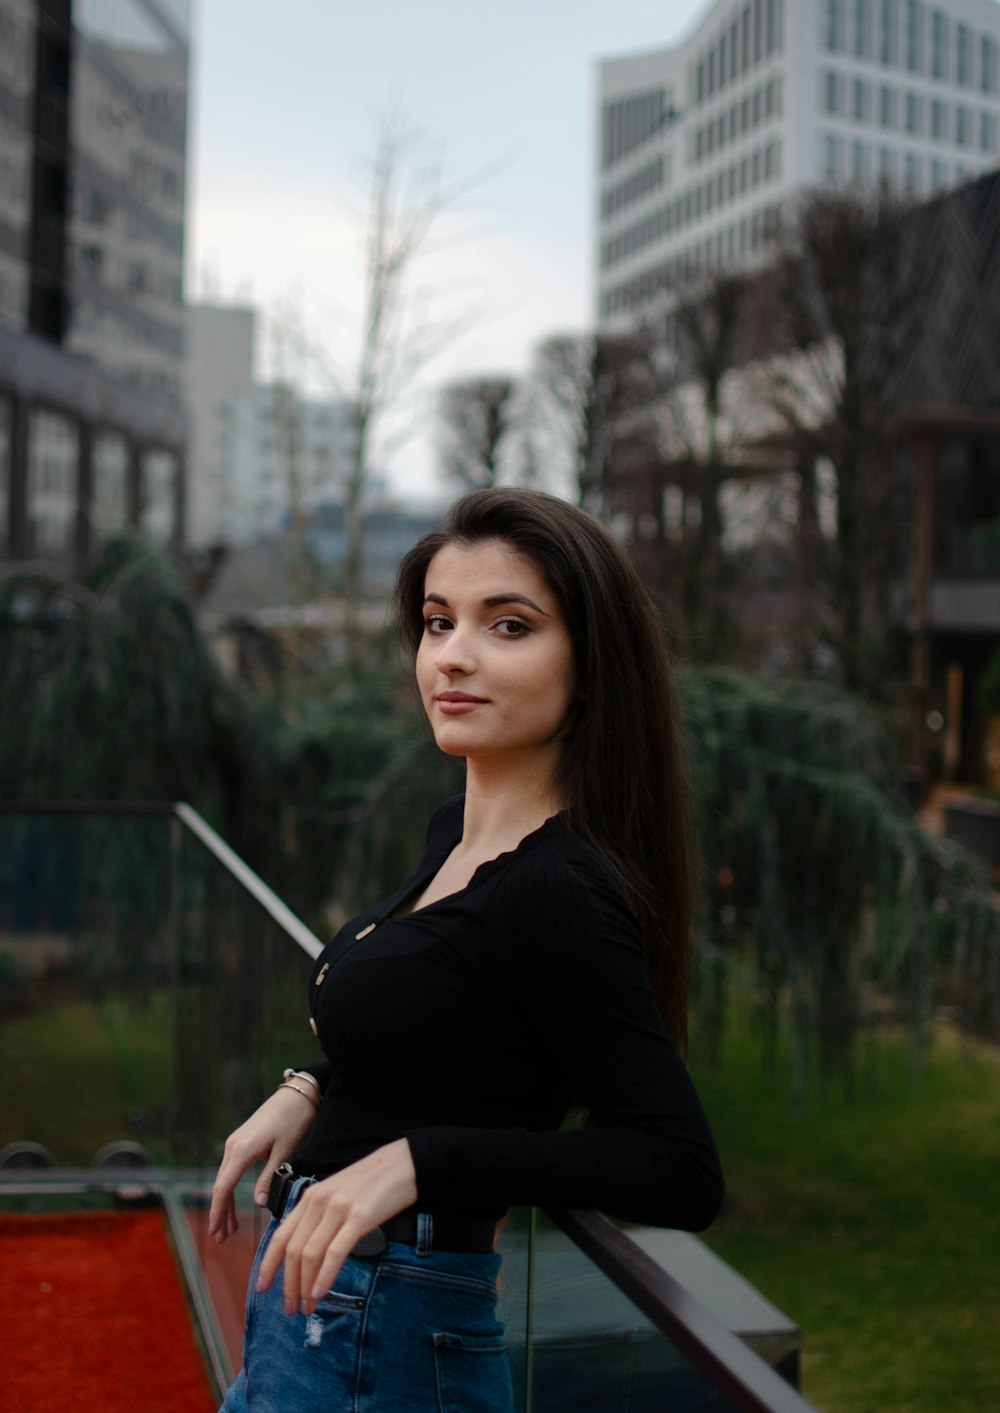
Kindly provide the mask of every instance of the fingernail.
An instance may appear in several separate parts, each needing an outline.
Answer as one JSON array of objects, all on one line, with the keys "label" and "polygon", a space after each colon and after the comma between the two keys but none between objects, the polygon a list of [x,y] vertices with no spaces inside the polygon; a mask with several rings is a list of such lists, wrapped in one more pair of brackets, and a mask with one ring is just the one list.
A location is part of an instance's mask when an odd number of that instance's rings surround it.
[{"label": "fingernail", "polygon": [[311,1297],[314,1301],[320,1299],[325,1293],[323,1285],[316,1284],[311,1291]]},{"label": "fingernail", "polygon": [[255,1293],[263,1293],[265,1288],[264,1283],[262,1278],[258,1277],[255,1286]]},{"label": "fingernail", "polygon": [[255,1200],[258,1206],[265,1207],[267,1202],[267,1191],[262,1190],[255,1193]]},{"label": "fingernail", "polygon": [[286,1298],[284,1301],[284,1312],[286,1316],[292,1316],[295,1312],[295,1306],[293,1302]]}]

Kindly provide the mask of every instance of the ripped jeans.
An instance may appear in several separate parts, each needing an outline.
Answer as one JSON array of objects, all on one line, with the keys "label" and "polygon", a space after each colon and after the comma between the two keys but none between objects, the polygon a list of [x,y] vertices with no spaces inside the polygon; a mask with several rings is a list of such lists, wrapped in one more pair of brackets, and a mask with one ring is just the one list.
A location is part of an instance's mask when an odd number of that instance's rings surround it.
[{"label": "ripped jeans", "polygon": [[[283,1314],[282,1267],[266,1293],[254,1292],[258,1269],[277,1222],[269,1225],[256,1255],[248,1292],[242,1368],[219,1413],[416,1413],[513,1413],[513,1398],[503,1330],[495,1315],[500,1255],[433,1251],[432,1221],[416,1247],[392,1241],[381,1257],[347,1259],[334,1285],[311,1316]],[[295,1182],[285,1211],[290,1210],[310,1179]]]}]

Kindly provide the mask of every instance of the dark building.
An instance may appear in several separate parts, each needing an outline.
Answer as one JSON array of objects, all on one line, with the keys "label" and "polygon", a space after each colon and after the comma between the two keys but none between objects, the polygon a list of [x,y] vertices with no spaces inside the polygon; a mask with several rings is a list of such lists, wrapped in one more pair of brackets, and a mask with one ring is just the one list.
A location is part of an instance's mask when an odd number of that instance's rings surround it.
[{"label": "dark building", "polygon": [[104,537],[127,524],[141,524],[162,542],[180,542],[183,531],[185,426],[181,391],[184,348],[182,302],[190,0],[0,0],[0,554],[9,561],[80,569]]}]

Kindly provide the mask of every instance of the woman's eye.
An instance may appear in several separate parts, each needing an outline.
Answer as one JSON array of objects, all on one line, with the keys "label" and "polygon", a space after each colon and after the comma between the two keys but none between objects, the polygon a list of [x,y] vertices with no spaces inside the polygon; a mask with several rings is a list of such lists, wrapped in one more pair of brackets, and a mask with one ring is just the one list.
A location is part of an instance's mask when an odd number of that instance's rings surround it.
[{"label": "woman's eye", "polygon": [[501,619],[495,626],[498,633],[502,636],[520,637],[530,631],[527,624],[520,620],[516,619]]},{"label": "woman's eye", "polygon": [[451,625],[449,620],[443,616],[439,615],[432,615],[425,618],[424,623],[425,632],[433,634],[446,631]]}]

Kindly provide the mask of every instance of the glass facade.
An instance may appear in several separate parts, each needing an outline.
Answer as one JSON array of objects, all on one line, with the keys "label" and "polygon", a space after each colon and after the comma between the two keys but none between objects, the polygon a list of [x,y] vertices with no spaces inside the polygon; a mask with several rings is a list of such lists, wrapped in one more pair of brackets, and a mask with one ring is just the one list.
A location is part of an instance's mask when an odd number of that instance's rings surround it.
[{"label": "glass facade", "polygon": [[70,555],[76,510],[79,441],[76,428],[70,420],[51,411],[38,410],[31,415],[29,429],[28,486],[28,530],[30,551],[33,557],[62,559]]},{"label": "glass facade", "polygon": [[26,0],[0,0],[0,328],[20,332],[27,326],[29,285],[26,257],[31,215],[31,177],[32,151],[29,127],[29,115],[32,98],[35,51],[34,7]]},{"label": "glass facade", "polygon": [[121,437],[106,434],[95,438],[93,469],[93,489],[91,507],[92,529],[95,541],[100,541],[119,531],[126,525],[128,517],[128,447]]},{"label": "glass facade", "polygon": [[183,350],[182,299],[189,7],[176,1],[166,6],[141,0],[79,0],[74,7],[75,57],[71,96],[74,157],[70,220],[71,313],[65,344],[158,401],[179,407]]}]

